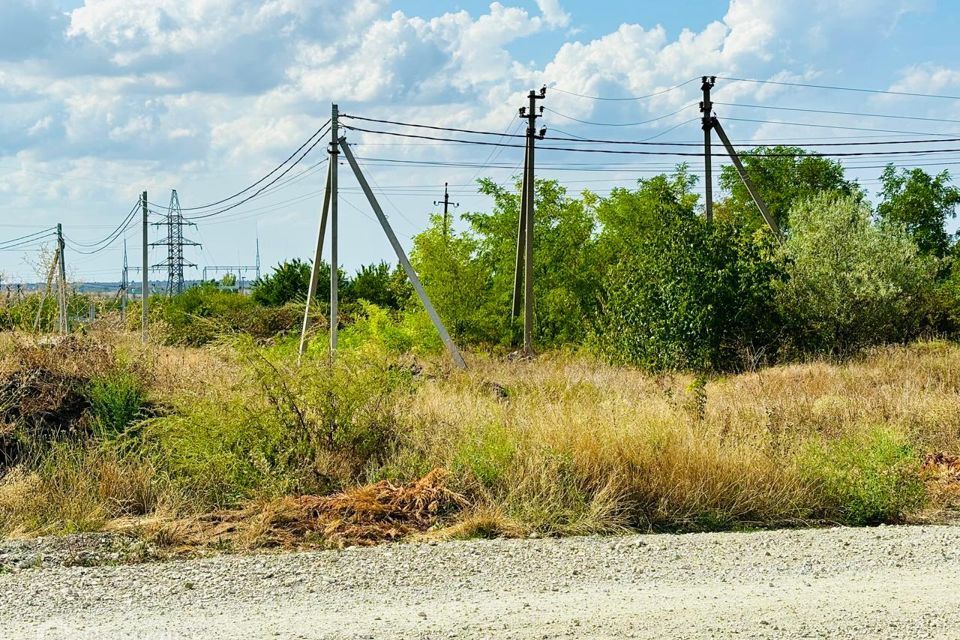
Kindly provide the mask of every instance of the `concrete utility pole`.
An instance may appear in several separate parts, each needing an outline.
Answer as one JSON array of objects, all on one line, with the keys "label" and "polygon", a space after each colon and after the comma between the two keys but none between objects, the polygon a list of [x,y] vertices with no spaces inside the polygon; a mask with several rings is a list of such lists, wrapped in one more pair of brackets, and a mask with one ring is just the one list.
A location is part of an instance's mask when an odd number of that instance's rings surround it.
[{"label": "concrete utility pole", "polygon": [[59,329],[61,334],[66,335],[69,331],[69,325],[67,303],[67,287],[65,271],[65,262],[64,255],[65,245],[62,232],[62,224],[57,223],[57,251],[59,259],[59,280],[58,303]]},{"label": "concrete utility pole", "polygon": [[449,206],[459,207],[459,203],[454,203],[450,201],[448,189],[448,183],[445,182],[444,189],[444,197],[442,201],[434,201],[434,206],[438,206],[443,203],[443,217],[444,239],[448,238],[449,234]]},{"label": "concrete utility pole", "polygon": [[[306,348],[306,340],[309,323],[309,317],[311,304],[315,297],[319,283],[319,274],[322,255],[322,247],[324,242],[331,196],[332,155],[331,160],[328,164],[328,168],[318,234],[307,295],[298,353],[298,365]],[[258,264],[259,262],[259,249],[258,251]]]},{"label": "concrete utility pole", "polygon": [[777,238],[782,242],[783,237],[776,220],[772,217],[767,208],[765,203],[745,169],[737,153],[717,118],[713,118],[712,127],[716,130],[730,157],[741,179],[752,198],[768,226]]},{"label": "concrete utility pole", "polygon": [[529,105],[519,109],[519,116],[527,121],[525,162],[521,193],[521,211],[518,232],[518,246],[515,273],[512,317],[516,318],[519,314],[519,299],[521,271],[523,275],[523,300],[524,304],[523,349],[524,355],[530,356],[534,355],[532,342],[533,322],[533,247],[535,199],[535,141],[544,139],[547,129],[536,130],[536,119],[541,117],[544,109],[542,105],[537,111],[536,102],[545,98],[546,90],[545,86],[538,92],[531,90],[528,95]]},{"label": "concrete utility pole", "polygon": [[123,266],[121,284],[121,321],[125,323],[126,317],[127,298],[128,292],[128,275],[129,271],[126,238],[124,238],[123,249]]},{"label": "concrete utility pole", "polygon": [[[333,104],[331,112],[331,135],[329,167],[329,217],[331,232],[330,290],[329,329],[329,348],[331,361],[335,356],[338,338],[338,289],[339,285],[338,264],[338,175],[337,171],[339,150],[338,117],[338,104]],[[319,264],[315,264],[315,268],[319,268]]]},{"label": "concrete utility pole", "polygon": [[378,220],[411,284],[424,305],[427,312],[457,367],[465,370],[466,366],[462,356],[438,315],[405,253],[380,205],[376,199],[345,138],[339,141],[347,161]]},{"label": "concrete utility pole", "polygon": [[704,134],[705,187],[705,217],[708,222],[712,222],[713,216],[712,161],[711,138],[711,131],[713,126],[711,90],[715,84],[716,76],[702,76],[702,88],[703,98],[700,104],[700,110],[702,114],[702,127]]},{"label": "concrete utility pole", "polygon": [[147,191],[143,191],[141,196],[142,216],[142,278],[141,301],[141,339],[142,343],[146,343],[148,338],[148,308],[149,286],[149,236],[148,232],[149,228],[148,215],[148,195]]}]

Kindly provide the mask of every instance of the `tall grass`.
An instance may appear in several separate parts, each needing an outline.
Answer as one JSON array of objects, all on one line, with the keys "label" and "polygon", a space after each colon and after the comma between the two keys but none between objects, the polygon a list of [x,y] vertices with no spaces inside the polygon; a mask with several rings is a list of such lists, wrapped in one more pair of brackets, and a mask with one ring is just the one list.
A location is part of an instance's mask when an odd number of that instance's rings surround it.
[{"label": "tall grass", "polygon": [[[383,479],[407,483],[440,466],[451,471],[453,488],[470,502],[452,522],[451,535],[510,533],[574,534],[636,530],[692,531],[830,523],[861,524],[902,521],[921,511],[928,500],[918,467],[924,453],[960,450],[960,347],[940,342],[878,350],[844,363],[813,362],[712,379],[681,375],[654,376],[603,364],[583,355],[547,354],[531,362],[507,362],[474,355],[466,373],[451,368],[441,356],[401,356],[372,343],[342,350],[334,365],[317,349],[298,368],[292,341],[264,347],[245,339],[200,350],[142,346],[120,334],[107,337],[125,360],[139,363],[134,373],[96,378],[87,388],[93,400],[84,420],[96,425],[88,439],[63,443],[0,478],[0,534],[97,529],[112,518],[151,514],[188,516],[306,493],[327,493]],[[150,417],[137,409],[148,404],[157,407]]]}]

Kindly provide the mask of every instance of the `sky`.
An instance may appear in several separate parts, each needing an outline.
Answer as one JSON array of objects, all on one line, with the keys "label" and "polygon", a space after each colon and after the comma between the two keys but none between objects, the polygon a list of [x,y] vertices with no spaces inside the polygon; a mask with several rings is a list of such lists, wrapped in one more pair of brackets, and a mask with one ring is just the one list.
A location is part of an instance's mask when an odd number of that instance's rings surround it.
[{"label": "sky", "polygon": [[[731,80],[735,78],[960,96],[960,4],[940,0],[692,0],[687,2],[552,0],[463,1],[310,0],[0,0],[0,242],[38,232],[37,241],[0,251],[1,282],[35,281],[38,250],[51,242],[43,230],[63,224],[68,276],[77,281],[117,281],[125,238],[131,264],[140,264],[140,218],[110,245],[96,244],[122,223],[144,189],[161,212],[176,188],[183,208],[215,202],[248,187],[278,165],[327,121],[334,101],[346,115],[513,134],[521,131],[517,111],[529,90],[548,86],[541,123],[551,136],[689,143],[702,140],[697,107],[700,75],[717,75],[715,112],[737,145],[782,142],[795,144],[960,137],[960,100],[830,90]],[[346,130],[347,136],[404,247],[426,226],[447,181],[461,212],[490,209],[490,202],[474,186],[478,176],[511,185],[522,160],[522,149],[455,144]],[[286,258],[313,256],[325,173],[325,142],[271,190],[228,212],[200,220],[185,234],[203,247],[187,247],[188,278],[200,277],[202,266],[252,264],[258,239],[264,268]],[[564,153],[539,151],[537,177],[559,179],[573,195],[587,188],[602,195],[688,160],[693,173],[703,175],[701,158]],[[340,168],[340,258],[344,268],[395,257],[348,166]],[[848,171],[875,197],[881,167],[893,157],[844,157]],[[959,152],[895,158],[898,164],[939,171],[960,163]],[[344,119],[341,124],[446,137],[471,136]],[[150,263],[163,260],[163,249],[154,248]],[[165,235],[164,229],[151,229],[151,242]],[[827,114],[783,108],[848,112]]]}]

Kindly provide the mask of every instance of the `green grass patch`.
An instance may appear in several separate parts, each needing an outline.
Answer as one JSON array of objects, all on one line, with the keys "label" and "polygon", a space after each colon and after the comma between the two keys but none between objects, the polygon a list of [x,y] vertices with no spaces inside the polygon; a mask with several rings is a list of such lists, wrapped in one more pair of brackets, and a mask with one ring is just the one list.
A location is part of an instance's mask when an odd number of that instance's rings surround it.
[{"label": "green grass patch", "polygon": [[906,514],[921,507],[927,499],[919,468],[919,454],[902,436],[884,428],[874,428],[866,431],[811,445],[800,456],[801,473],[818,489],[822,500],[821,513],[825,519],[848,525],[870,525],[901,522]]}]

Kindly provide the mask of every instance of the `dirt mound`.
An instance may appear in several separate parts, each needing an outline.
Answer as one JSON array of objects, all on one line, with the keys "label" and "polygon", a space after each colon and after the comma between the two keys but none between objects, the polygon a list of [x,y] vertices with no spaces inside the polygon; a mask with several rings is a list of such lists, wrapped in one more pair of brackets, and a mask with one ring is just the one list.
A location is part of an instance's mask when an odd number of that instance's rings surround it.
[{"label": "dirt mound", "polygon": [[112,356],[106,348],[89,340],[70,336],[40,341],[20,339],[0,370],[0,471],[19,462],[31,447],[82,435],[85,431],[82,419],[89,406],[85,391],[91,377],[112,364]]},{"label": "dirt mound", "polygon": [[[383,481],[328,496],[312,496],[287,497],[264,503],[255,504],[242,510],[211,515],[188,527],[190,534],[173,535],[170,541],[183,546],[229,543],[240,548],[269,547],[349,546],[374,544],[401,539],[414,534],[425,532],[441,522],[442,518],[450,515],[466,506],[467,500],[446,487],[450,472],[437,468],[413,483],[398,485]],[[162,527],[165,535],[170,536],[170,526]]]},{"label": "dirt mound", "polygon": [[81,435],[80,420],[90,404],[83,392],[86,380],[40,367],[16,370],[0,380],[0,471],[19,462],[32,444],[47,443]]}]

